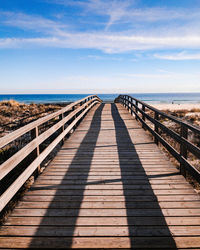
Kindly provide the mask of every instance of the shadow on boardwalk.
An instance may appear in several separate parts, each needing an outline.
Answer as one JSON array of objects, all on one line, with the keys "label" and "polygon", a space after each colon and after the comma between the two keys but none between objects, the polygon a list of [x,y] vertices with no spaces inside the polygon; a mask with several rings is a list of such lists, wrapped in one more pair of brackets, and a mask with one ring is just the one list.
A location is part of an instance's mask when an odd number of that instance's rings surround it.
[{"label": "shadow on boardwalk", "polygon": [[[141,221],[139,221],[133,217],[133,208],[131,205],[132,201],[132,195],[134,196],[134,190],[128,190],[126,187],[127,175],[126,171],[127,163],[126,159],[127,157],[126,152],[129,151],[129,155],[131,158],[130,152],[132,152],[134,157],[137,162],[137,165],[140,170],[142,176],[147,177],[135,148],[128,131],[126,125],[124,121],[121,117],[116,105],[111,103],[111,110],[115,128],[117,147],[118,151],[119,163],[121,171],[121,177],[123,188],[124,193],[127,216],[127,218],[131,248],[144,248],[145,244],[149,248],[154,249],[161,248],[163,241],[163,246],[168,246],[168,248],[176,249],[176,245],[174,240],[170,232],[164,216],[158,202],[156,197],[147,178],[146,179],[147,183],[144,184],[148,187],[144,192],[144,197],[148,190],[148,196],[151,196],[152,201],[156,202],[153,208],[154,209],[149,209],[149,212],[145,209],[140,208],[137,216],[137,212],[135,213],[136,217],[139,216]],[[161,233],[163,231],[165,236],[169,237],[156,238],[153,236],[159,236],[157,230],[156,234],[151,228],[148,230],[149,221],[148,217],[151,216],[151,225],[162,225]],[[139,235],[142,236],[142,231],[139,230],[140,226],[143,226],[143,237],[134,238]],[[156,213],[152,215],[152,210]],[[152,178],[157,176],[151,176]],[[130,191],[133,193],[130,195]],[[159,235],[162,236],[162,233]]]},{"label": "shadow on boardwalk", "polygon": [[[57,186],[49,186],[49,188],[57,188],[55,196],[47,210],[39,226],[29,247],[34,248],[38,247],[43,248],[47,247],[47,240],[41,241],[39,236],[44,235],[44,226],[49,225],[49,217],[52,217],[51,223],[51,227],[55,227],[55,231],[51,237],[56,237],[57,242],[52,242],[52,248],[58,245],[67,249],[71,248],[74,234],[84,195],[86,185],[121,182],[122,183],[125,200],[127,219],[130,240],[131,248],[144,248],[144,245],[148,245],[151,249],[162,248],[162,243],[169,248],[176,249],[176,245],[166,223],[165,219],[158,202],[149,182],[139,158],[126,126],[115,104],[111,104],[112,119],[113,117],[114,122],[116,141],[117,145],[112,146],[117,146],[120,169],[121,169],[121,178],[101,181],[96,181],[88,182],[88,177],[97,141],[101,126],[101,115],[104,105],[102,104],[96,110],[92,119],[90,127],[75,155],[60,185],[65,185],[65,189],[61,189]],[[133,207],[133,199],[135,190],[127,189],[127,168],[125,159],[127,155],[127,150],[130,157],[134,157],[140,170],[141,175],[143,175],[146,183],[147,190],[144,190],[144,196],[147,196],[145,191],[148,191],[148,195],[153,202],[154,200],[154,207],[148,211],[140,207],[139,209]],[[65,198],[66,206],[72,201],[76,202],[76,209],[60,209],[58,214],[53,214],[54,203],[57,201],[59,195]],[[69,190],[67,190],[67,185],[65,183],[72,180],[72,173],[74,178],[78,180],[81,179],[80,189],[74,194],[69,195]],[[61,227],[62,232],[56,232],[56,219],[60,216],[68,220],[67,227]],[[157,225],[162,226],[160,236],[164,234],[166,237],[153,237],[158,236],[159,232],[154,235],[154,231],[151,232],[151,228],[148,229],[149,221],[150,216],[152,221],[151,221],[150,225]],[[74,167],[81,164],[84,164],[84,174],[80,175],[80,172],[76,174]],[[87,158],[87,164],[82,157],[83,155],[89,151]],[[48,243],[48,247],[51,248],[51,243]],[[156,177],[155,175],[150,178]],[[131,159],[129,163],[131,165]]]},{"label": "shadow on boardwalk", "polygon": [[[59,243],[53,242],[55,243],[51,246],[60,244],[61,246],[65,246],[66,249],[71,247],[74,233],[76,224],[78,217],[80,209],[84,196],[85,187],[86,187],[91,164],[98,136],[100,131],[101,123],[101,114],[105,104],[101,104],[96,110],[92,119],[90,127],[87,132],[80,145],[63,179],[63,182],[59,183],[64,186],[67,180],[72,180],[72,176],[78,179],[81,178],[81,185],[79,185],[80,189],[76,191],[78,191],[78,197],[74,193],[70,197],[67,189],[63,190],[58,189],[52,202],[46,212],[45,216],[51,216],[51,209],[55,207],[53,207],[53,203],[57,201],[56,196],[59,195],[65,196],[69,198],[69,201],[66,200],[66,204],[71,201],[76,201],[76,208],[71,210],[71,215],[65,210],[61,211],[61,216],[65,217],[66,215],[69,219],[70,227],[64,227],[62,231],[62,235],[58,235],[61,236],[67,236],[67,241],[65,237],[62,243],[62,238],[60,238]],[[48,225],[48,218],[44,217],[36,233],[35,234],[33,239],[30,245],[30,248],[34,248],[40,246],[41,248],[47,246],[46,239],[44,242],[40,242],[36,236],[40,236],[44,233],[43,229],[43,225]],[[87,161],[86,165],[83,158],[84,170],[84,174],[80,175],[80,172],[73,167],[81,164],[81,158],[85,152],[89,152],[87,151],[91,152],[87,156]],[[56,231],[54,237],[58,236]],[[77,175],[75,175],[75,171],[78,171]],[[53,216],[59,216],[58,214]],[[50,249],[51,247],[50,243],[49,245]],[[50,225],[53,226],[53,224]]]}]

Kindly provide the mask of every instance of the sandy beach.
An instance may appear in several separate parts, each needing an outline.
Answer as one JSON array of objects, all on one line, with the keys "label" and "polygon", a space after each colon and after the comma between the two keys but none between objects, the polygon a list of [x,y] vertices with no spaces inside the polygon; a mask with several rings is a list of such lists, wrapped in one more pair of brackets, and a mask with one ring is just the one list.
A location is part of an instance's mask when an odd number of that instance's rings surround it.
[{"label": "sandy beach", "polygon": [[200,126],[200,103],[189,103],[177,104],[164,103],[160,104],[156,104],[150,105],[167,114],[168,114],[172,115],[189,122],[195,125]]},{"label": "sandy beach", "polygon": [[168,110],[172,111],[181,110],[187,110],[189,111],[193,109],[199,109],[200,111],[200,103],[191,103],[175,104],[169,104],[163,103],[161,104],[154,104],[150,105],[160,110]]}]

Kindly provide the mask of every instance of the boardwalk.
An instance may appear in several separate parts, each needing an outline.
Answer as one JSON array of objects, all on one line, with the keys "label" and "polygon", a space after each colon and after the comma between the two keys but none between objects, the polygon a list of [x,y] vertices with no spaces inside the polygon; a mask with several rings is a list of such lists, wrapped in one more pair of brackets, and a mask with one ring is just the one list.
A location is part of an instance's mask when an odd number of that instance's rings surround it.
[{"label": "boardwalk", "polygon": [[200,249],[200,199],[194,190],[179,173],[148,135],[121,104],[98,104],[89,112],[72,136],[68,139],[50,164],[19,203],[0,231],[0,248],[18,249],[29,248],[94,248],[107,248],[118,249],[138,248],[165,249],[169,248],[176,249],[192,248]]}]

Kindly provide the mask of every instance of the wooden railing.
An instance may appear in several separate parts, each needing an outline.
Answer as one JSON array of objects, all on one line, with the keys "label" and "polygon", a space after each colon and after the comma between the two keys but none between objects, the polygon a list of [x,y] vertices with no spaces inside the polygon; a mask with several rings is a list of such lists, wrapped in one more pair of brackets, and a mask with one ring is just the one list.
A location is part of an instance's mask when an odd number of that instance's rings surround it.
[{"label": "wooden railing", "polygon": [[[48,115],[33,122],[1,138],[0,139],[0,149],[11,143],[29,132],[31,139],[29,143],[28,143],[4,162],[0,166],[0,186],[1,190],[0,195],[0,212],[2,210],[18,191],[32,174],[38,169],[39,171],[39,166],[58,144],[64,140],[64,137],[72,131],[86,114],[93,106],[101,101],[97,96],[93,95],[86,97],[67,106],[58,111]],[[15,169],[28,157],[29,163],[26,167],[23,166],[19,168],[20,173],[16,173]],[[41,153],[41,147],[42,143],[48,140],[48,138],[52,138],[49,143]],[[44,130],[45,125],[50,121],[53,121],[51,127],[46,130]],[[14,177],[12,173],[17,176],[10,184],[10,176]],[[42,131],[41,131],[40,127],[43,127]],[[5,189],[5,184],[7,186]]]},{"label": "wooden railing", "polygon": [[[119,102],[123,104],[131,113],[135,115],[136,120],[140,121],[143,128],[149,131],[154,137],[155,143],[160,142],[169,152],[180,164],[180,171],[182,175],[186,177],[186,173],[194,177],[200,184],[200,173],[188,160],[188,154],[189,152],[195,157],[199,160],[200,158],[200,151],[199,147],[198,147],[188,140],[188,130],[195,134],[196,136],[200,136],[200,128],[192,125],[177,118],[171,115],[169,115],[137,99],[127,95],[119,95],[115,100],[115,102]],[[180,134],[174,131],[163,124],[159,119],[166,119],[180,126]],[[163,132],[172,139],[180,145],[179,153],[166,139],[164,139],[161,132]],[[153,125],[153,129],[151,125],[150,127],[149,121]],[[150,116],[150,112],[154,114]]]}]

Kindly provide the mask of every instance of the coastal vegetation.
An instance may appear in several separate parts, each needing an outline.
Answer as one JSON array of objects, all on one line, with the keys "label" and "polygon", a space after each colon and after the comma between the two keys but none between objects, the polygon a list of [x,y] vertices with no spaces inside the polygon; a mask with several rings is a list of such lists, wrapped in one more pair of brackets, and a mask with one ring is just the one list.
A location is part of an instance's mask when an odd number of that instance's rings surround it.
[{"label": "coastal vegetation", "polygon": [[[27,124],[47,115],[58,110],[66,104],[37,104],[33,103],[29,104],[20,103],[14,100],[4,101],[0,102],[0,138],[22,127]],[[31,133],[26,133],[25,135],[21,136],[12,142],[0,149],[0,165],[4,162],[26,145],[31,141]],[[19,199],[24,193],[32,184],[34,180],[33,176],[29,178],[20,190],[15,196],[8,204],[4,210],[0,214],[0,225],[4,221],[15,206]],[[19,174],[24,168],[27,164],[30,159],[30,157],[24,161],[16,167],[8,177],[2,180],[2,187],[6,188]],[[52,126],[56,121],[51,121],[44,126],[40,128],[40,132]],[[56,152],[52,152],[52,154],[44,161],[43,165],[44,167],[47,163]],[[48,143],[47,141],[39,146],[42,151]],[[3,188],[0,193],[3,192]]]},{"label": "coastal vegetation", "polygon": [[37,104],[33,103],[29,104],[20,103],[14,100],[10,100],[8,101],[4,101],[0,102],[0,137],[1,137],[33,121],[57,110],[61,108],[61,104]]},{"label": "coastal vegetation", "polygon": [[[160,110],[163,112],[169,115],[175,116],[175,117],[179,118],[185,122],[193,125],[199,127],[200,125],[200,109],[198,108],[194,108],[190,109],[184,109],[174,110],[166,109]],[[160,122],[164,124],[165,126],[180,135],[181,131],[180,125],[166,118],[165,118],[160,117]],[[179,152],[180,152],[180,144],[171,137],[162,131],[158,131],[161,135],[173,148]],[[200,147],[200,136],[189,130],[188,131],[188,141],[189,141],[193,144],[198,147]],[[200,162],[192,153],[188,152],[187,159],[190,163],[192,165],[197,169],[200,170]],[[179,163],[175,159],[166,149],[166,148],[160,145],[161,148],[165,153],[172,163],[176,165],[179,170]],[[192,178],[188,172],[187,174],[187,179],[196,189],[200,190],[200,186],[195,179]]]}]

